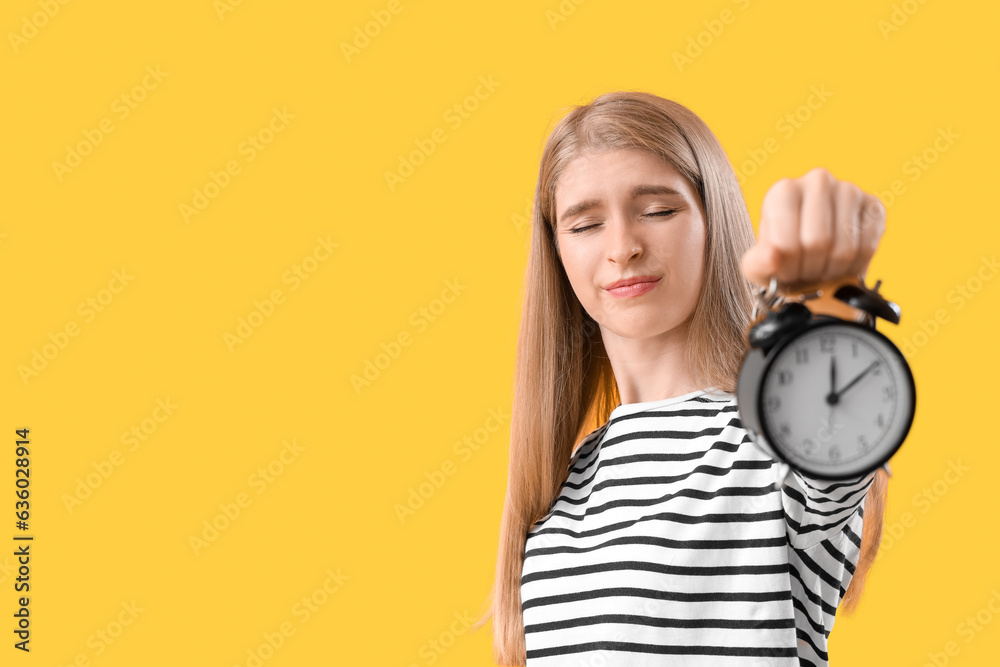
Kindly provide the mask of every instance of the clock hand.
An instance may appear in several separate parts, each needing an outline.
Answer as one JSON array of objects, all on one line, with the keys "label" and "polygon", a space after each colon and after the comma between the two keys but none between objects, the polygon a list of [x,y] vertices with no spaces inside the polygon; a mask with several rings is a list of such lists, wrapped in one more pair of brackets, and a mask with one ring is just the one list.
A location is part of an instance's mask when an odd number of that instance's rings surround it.
[{"label": "clock hand", "polygon": [[837,395],[836,388],[836,381],[835,358],[832,354],[831,356],[830,377],[830,391],[827,397],[828,404],[835,404]]},{"label": "clock hand", "polygon": [[848,389],[854,385],[879,364],[878,360],[873,362],[864,370],[847,384],[838,391],[828,396],[828,402],[834,404],[839,401],[840,396]]}]

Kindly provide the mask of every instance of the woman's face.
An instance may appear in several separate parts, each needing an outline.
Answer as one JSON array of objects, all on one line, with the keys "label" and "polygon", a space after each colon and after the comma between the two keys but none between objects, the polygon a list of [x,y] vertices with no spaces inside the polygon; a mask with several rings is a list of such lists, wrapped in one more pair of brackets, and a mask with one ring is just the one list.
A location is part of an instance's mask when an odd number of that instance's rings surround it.
[{"label": "woman's face", "polygon": [[[557,249],[570,282],[585,311],[600,325],[606,345],[614,337],[642,339],[661,335],[687,337],[686,321],[696,306],[702,280],[706,228],[702,204],[693,188],[674,167],[650,153],[634,149],[615,149],[583,154],[570,162],[557,182],[555,191]],[[638,277],[647,282],[629,290],[609,290],[613,282]]]}]

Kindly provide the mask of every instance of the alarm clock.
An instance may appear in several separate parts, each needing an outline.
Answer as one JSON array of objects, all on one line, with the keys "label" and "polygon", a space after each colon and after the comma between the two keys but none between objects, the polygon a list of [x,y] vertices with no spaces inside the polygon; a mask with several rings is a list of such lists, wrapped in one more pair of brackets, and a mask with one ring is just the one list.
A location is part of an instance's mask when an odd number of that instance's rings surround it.
[{"label": "alarm clock", "polygon": [[[901,314],[898,306],[879,295],[880,280],[871,290],[861,280],[847,281],[791,300],[777,295],[777,283],[773,276],[767,289],[760,288],[753,317],[756,322],[748,329],[749,351],[740,369],[736,392],[740,419],[756,445],[772,458],[815,478],[832,480],[855,478],[883,466],[889,472],[887,462],[905,441],[915,413],[915,385],[911,370],[902,353],[887,337],[875,329],[876,316],[897,325]],[[805,304],[823,296],[829,313]],[[838,316],[861,312],[860,321]],[[766,316],[757,318],[762,307]]]}]

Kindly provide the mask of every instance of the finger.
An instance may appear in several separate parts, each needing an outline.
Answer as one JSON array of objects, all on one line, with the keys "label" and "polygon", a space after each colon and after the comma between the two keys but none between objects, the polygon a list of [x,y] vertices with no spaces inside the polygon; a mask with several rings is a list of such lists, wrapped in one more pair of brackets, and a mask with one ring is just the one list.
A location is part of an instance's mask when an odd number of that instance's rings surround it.
[{"label": "finger", "polygon": [[800,254],[799,227],[802,198],[800,185],[791,179],[785,178],[776,182],[766,193],[762,205],[759,243],[768,246],[777,252],[778,260],[775,272],[778,281],[786,284],[796,282],[800,272]]},{"label": "finger", "polygon": [[839,181],[835,187],[835,225],[833,245],[822,280],[832,280],[850,275],[851,264],[857,256],[860,234],[860,215],[863,202],[863,192],[851,182]]},{"label": "finger", "polygon": [[859,245],[854,260],[849,268],[849,274],[853,276],[858,275],[863,276],[866,272],[871,259],[874,254],[885,229],[886,212],[883,203],[876,197],[867,193],[863,193],[863,205],[859,215],[860,226]]},{"label": "finger", "polygon": [[834,219],[833,194],[834,178],[826,169],[818,168],[810,171],[802,179],[804,188],[800,226],[800,234],[801,258],[799,279],[806,282],[818,280],[824,275],[833,239],[833,225]]},{"label": "finger", "polygon": [[770,281],[770,277],[777,272],[779,257],[777,250],[769,245],[757,244],[745,253],[741,261],[741,268],[748,279],[760,286],[767,286]]}]

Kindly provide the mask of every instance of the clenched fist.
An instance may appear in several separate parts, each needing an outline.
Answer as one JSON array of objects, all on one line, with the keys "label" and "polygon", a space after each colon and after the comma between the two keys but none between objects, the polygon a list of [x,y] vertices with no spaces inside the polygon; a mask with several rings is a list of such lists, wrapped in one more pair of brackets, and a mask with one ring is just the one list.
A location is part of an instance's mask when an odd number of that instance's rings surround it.
[{"label": "clenched fist", "polygon": [[767,286],[773,274],[784,290],[798,291],[819,283],[851,278],[863,280],[870,261],[885,230],[885,209],[878,197],[864,192],[852,183],[837,180],[825,169],[815,168],[800,178],[778,180],[766,193],[763,201],[757,243],[742,257],[742,270],[748,279],[761,286]]}]

